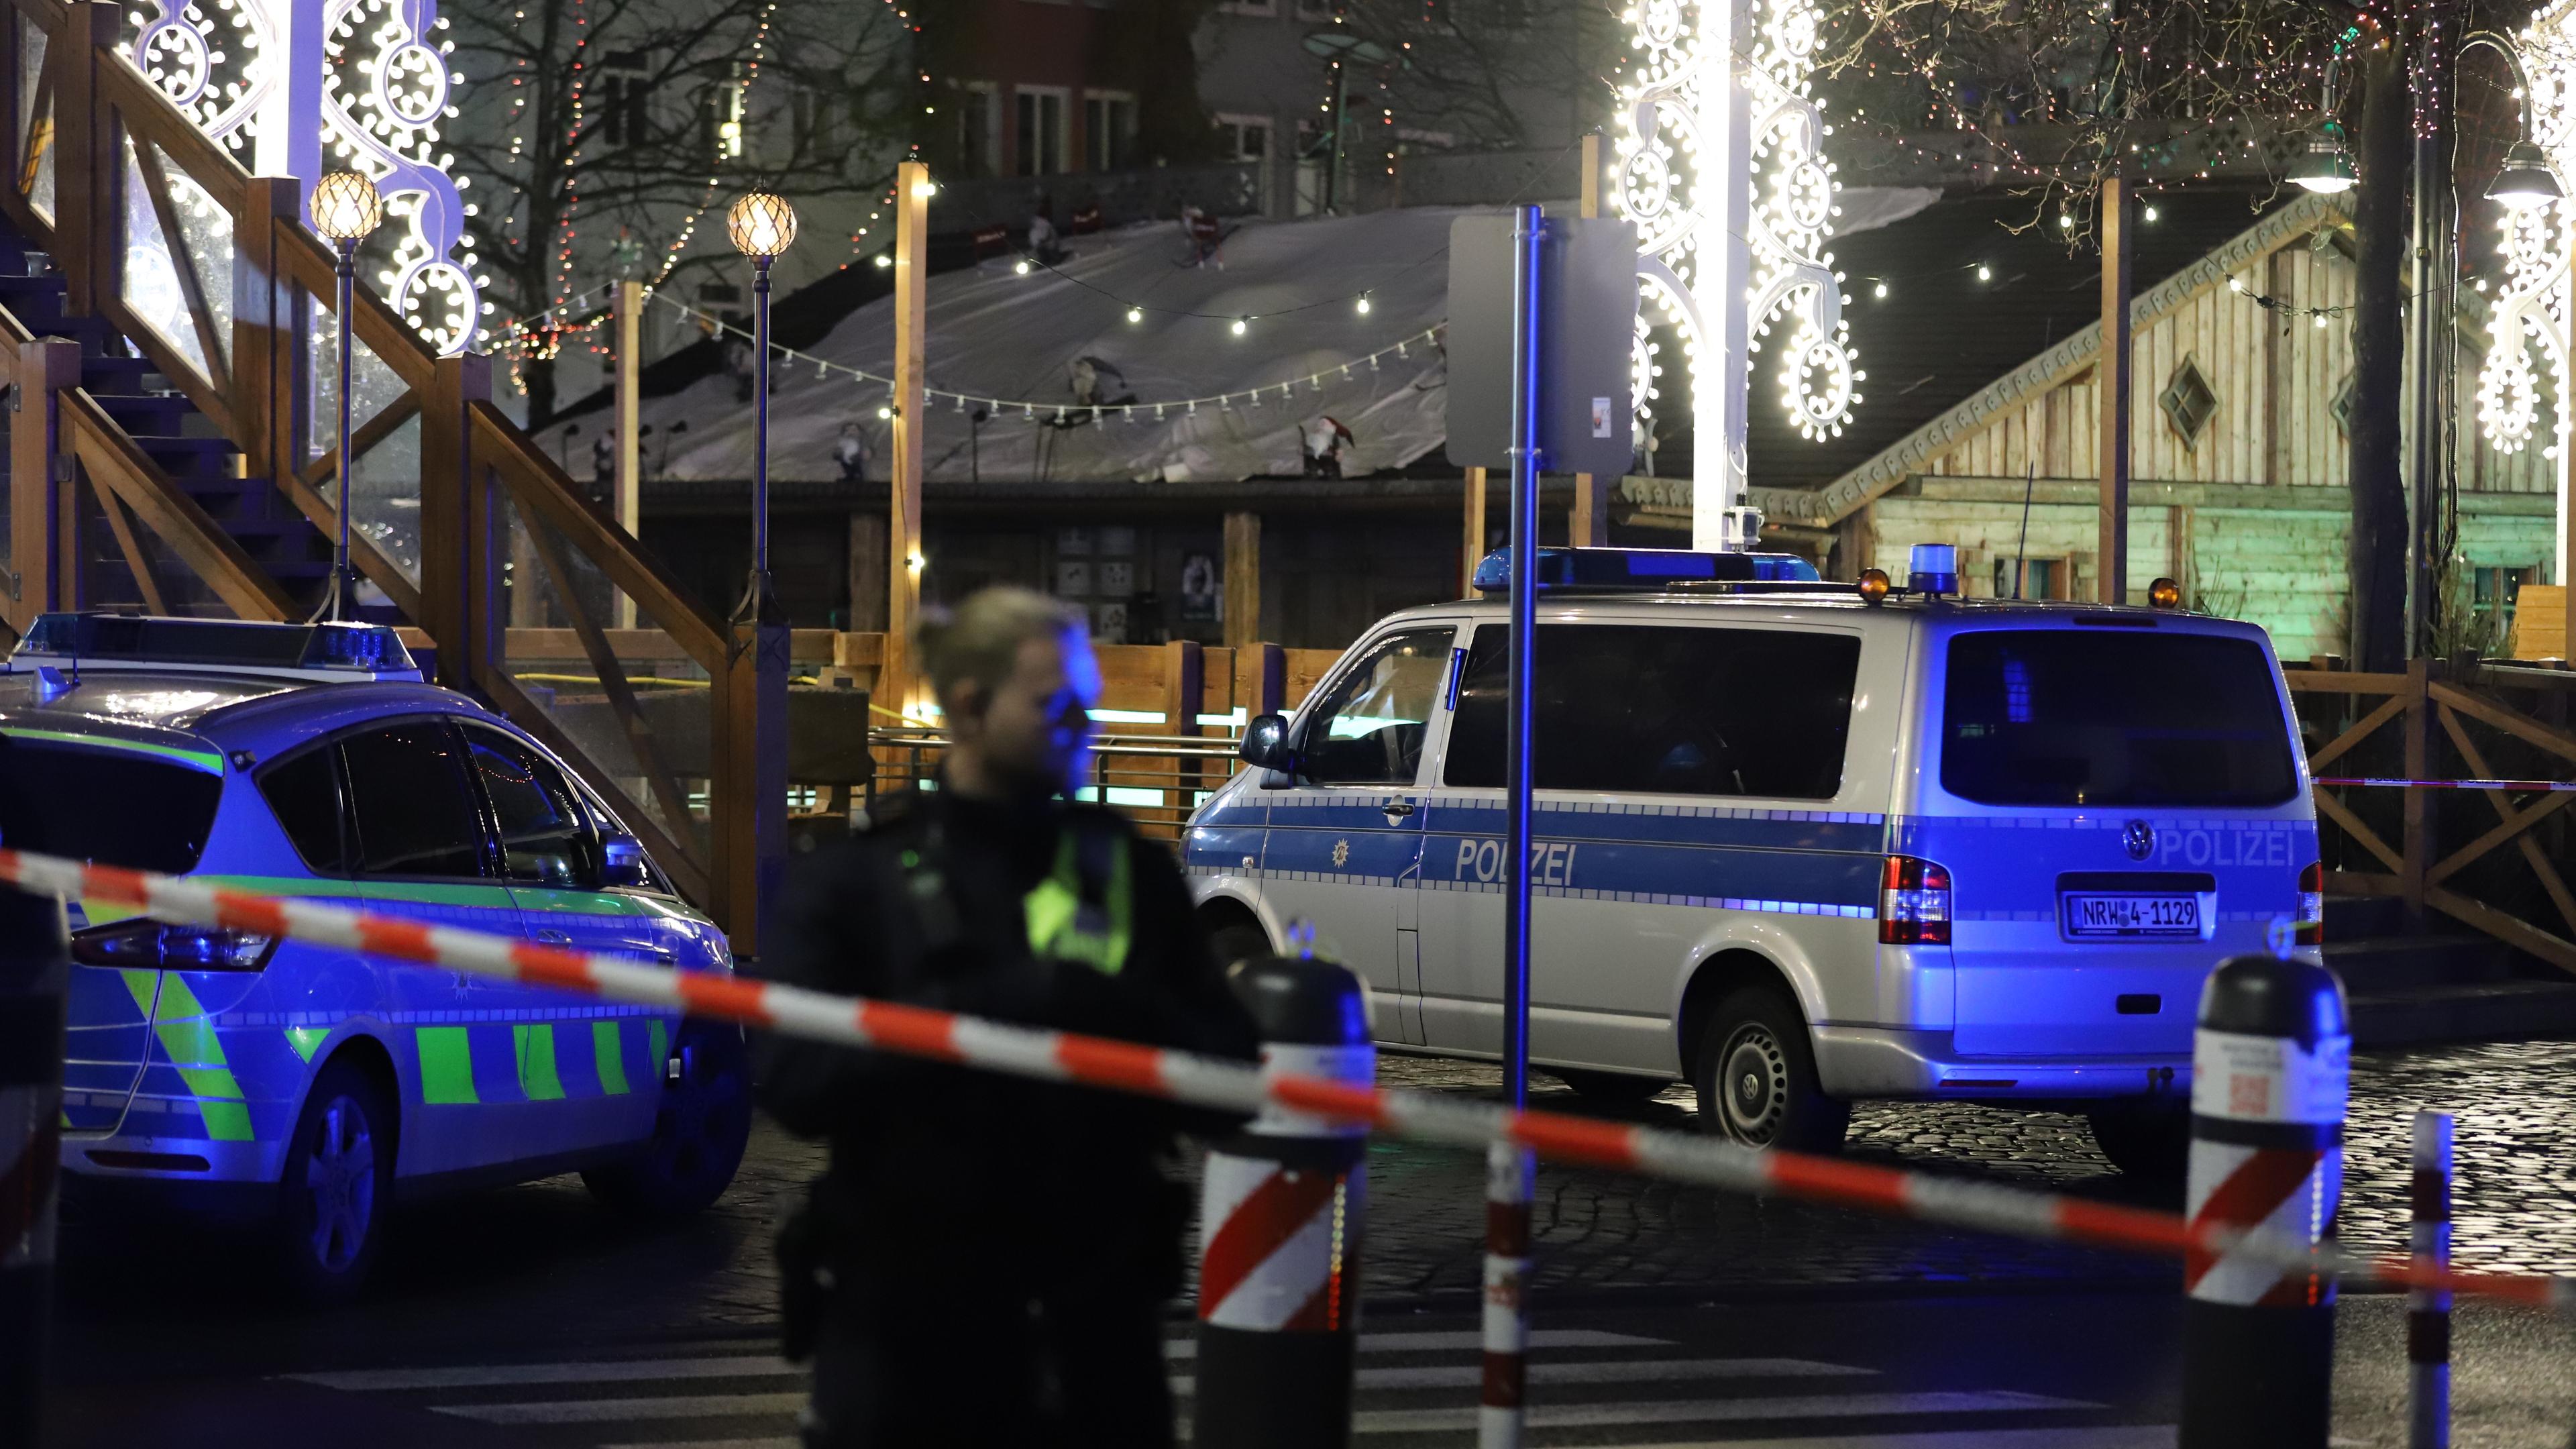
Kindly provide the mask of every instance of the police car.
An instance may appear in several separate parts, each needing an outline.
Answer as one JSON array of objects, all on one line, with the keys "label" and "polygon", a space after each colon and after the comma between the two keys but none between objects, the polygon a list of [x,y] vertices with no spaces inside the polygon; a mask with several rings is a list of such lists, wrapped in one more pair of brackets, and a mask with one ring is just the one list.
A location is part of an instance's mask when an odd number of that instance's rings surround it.
[{"label": "police car", "polygon": [[[103,902],[69,903],[71,967],[61,1158],[73,1191],[112,1204],[138,1200],[227,1216],[252,1213],[279,1226],[292,1281],[323,1297],[353,1292],[377,1257],[393,1195],[581,1171],[600,1196],[642,1211],[689,1211],[711,1202],[732,1179],[749,1129],[749,1101],[741,1033],[676,1015],[232,930],[159,923]],[[722,933],[679,899],[605,803],[541,745],[464,696],[426,684],[391,628],[56,614],[41,617],[0,674],[0,842],[15,848],[201,879],[692,969],[731,969]]]},{"label": "police car", "polygon": [[[1746,1144],[1823,1148],[1840,1142],[1854,1098],[1960,1099],[2081,1110],[2122,1167],[2172,1170],[2184,1129],[2194,1016],[2202,976],[2226,955],[2321,942],[2322,879],[2306,769],[2279,664],[2259,627],[2176,612],[2169,580],[2149,608],[1959,598],[1952,549],[1920,549],[1908,586],[1827,584],[1791,555],[1542,549],[1535,693],[1531,1058],[1587,1094],[1642,1097],[1681,1078],[1696,1086],[1704,1124]],[[1503,983],[1506,604],[1498,598],[1414,608],[1385,619],[1350,649],[1294,716],[1252,720],[1240,751],[1250,765],[1196,810],[1184,846],[1199,906],[1230,956],[1264,949],[1302,919],[1372,984],[1385,1045],[1467,1058],[1500,1054]],[[1476,574],[1479,590],[1500,591],[1509,564],[1497,553]]]}]

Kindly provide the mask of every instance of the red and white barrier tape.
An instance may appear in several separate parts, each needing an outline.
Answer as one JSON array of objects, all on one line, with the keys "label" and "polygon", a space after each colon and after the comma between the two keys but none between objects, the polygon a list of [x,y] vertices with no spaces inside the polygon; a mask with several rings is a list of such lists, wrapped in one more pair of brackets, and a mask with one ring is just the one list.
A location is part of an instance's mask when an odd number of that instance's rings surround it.
[{"label": "red and white barrier tape", "polygon": [[844,998],[726,973],[683,971],[188,880],[0,849],[0,879],[39,893],[133,906],[155,917],[285,937],[634,1004],[665,1007],[831,1043],[882,1050],[1032,1078],[1136,1093],[1250,1115],[1267,1103],[1425,1141],[1481,1150],[1498,1141],[1516,1142],[1546,1159],[1761,1195],[1774,1195],[2007,1235],[2179,1257],[2189,1250],[2268,1262],[2354,1281],[2497,1297],[2576,1314],[2576,1279],[2461,1271],[2216,1227],[2195,1229],[2173,1214],[1929,1176],[1858,1162],[1747,1148],[1722,1139],[1265,1071],[1250,1064],[860,998]]},{"label": "red and white barrier tape", "polygon": [[2316,777],[2312,783],[2325,787],[2360,787],[2422,789],[2452,789],[2494,791],[2559,793],[2576,792],[2576,783],[2546,780],[2432,779],[2414,779],[2390,777]]}]

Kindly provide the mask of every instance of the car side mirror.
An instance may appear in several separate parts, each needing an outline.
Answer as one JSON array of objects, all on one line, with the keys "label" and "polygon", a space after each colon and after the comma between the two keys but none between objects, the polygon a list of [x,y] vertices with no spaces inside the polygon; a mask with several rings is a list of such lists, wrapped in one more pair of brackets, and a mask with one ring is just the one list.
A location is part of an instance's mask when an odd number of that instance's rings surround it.
[{"label": "car side mirror", "polygon": [[602,883],[604,887],[640,887],[648,884],[648,866],[642,845],[636,837],[624,833],[608,836],[604,843],[603,854]]},{"label": "car side mirror", "polygon": [[1272,713],[1255,716],[1248,723],[1238,749],[1238,757],[1247,763],[1266,769],[1295,774],[1298,768],[1297,754],[1288,742],[1289,721],[1285,715]]}]

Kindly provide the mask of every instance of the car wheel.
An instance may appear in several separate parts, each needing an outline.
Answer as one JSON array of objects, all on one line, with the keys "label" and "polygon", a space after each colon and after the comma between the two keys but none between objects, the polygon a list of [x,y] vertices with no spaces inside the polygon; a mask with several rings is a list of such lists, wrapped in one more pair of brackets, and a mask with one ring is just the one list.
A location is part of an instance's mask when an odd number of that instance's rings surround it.
[{"label": "car wheel", "polygon": [[1548,1069],[1583,1099],[1605,1105],[1635,1104],[1651,1100],[1674,1084],[1666,1078],[1598,1070],[1570,1069]]},{"label": "car wheel", "polygon": [[2179,1185],[2185,1178],[2189,1156],[2190,1116],[2187,1107],[2177,1104],[2118,1103],[2096,1107],[2085,1114],[2096,1147],[2125,1175],[2160,1185]]},{"label": "car wheel", "polygon": [[647,1216],[678,1216],[697,1212],[713,1204],[731,1184],[746,1149],[752,1114],[747,1043],[740,1026],[693,1019],[683,1021],[663,1070],[660,1104],[651,1138],[636,1155],[582,1173],[592,1193],[616,1208]]},{"label": "car wheel", "polygon": [[1776,987],[1741,987],[1724,998],[1703,1029],[1694,1075],[1703,1129],[1747,1146],[1814,1152],[1832,1151],[1841,1145],[1849,1119],[1849,1104],[1825,1095],[1819,1085],[1806,1023],[1792,1000]]},{"label": "car wheel", "polygon": [[364,1284],[381,1251],[391,1193],[398,1116],[389,1096],[373,1076],[343,1059],[328,1064],[312,1086],[290,1142],[281,1183],[280,1242],[288,1282],[309,1301],[342,1301],[355,1295]]},{"label": "car wheel", "polygon": [[1265,930],[1255,922],[1237,919],[1218,928],[1211,937],[1212,953],[1221,967],[1229,968],[1238,962],[1266,957],[1274,953],[1272,944]]}]

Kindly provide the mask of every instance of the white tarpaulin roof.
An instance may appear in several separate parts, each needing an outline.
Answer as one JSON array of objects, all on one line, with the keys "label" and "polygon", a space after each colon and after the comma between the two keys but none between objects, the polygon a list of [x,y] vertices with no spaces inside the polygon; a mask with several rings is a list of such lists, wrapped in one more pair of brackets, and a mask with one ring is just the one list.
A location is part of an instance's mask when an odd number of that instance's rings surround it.
[{"label": "white tarpaulin roof", "polygon": [[[1341,463],[1346,477],[1407,465],[1444,443],[1444,363],[1431,331],[1445,315],[1448,231],[1460,208],[1415,208],[1293,222],[1230,221],[1221,266],[1191,267],[1189,243],[1177,223],[1161,221],[1070,240],[1071,259],[1021,276],[1011,255],[929,280],[926,479],[940,481],[1230,481],[1302,471],[1301,426],[1322,415],[1338,420],[1351,436]],[[891,375],[893,307],[889,297],[855,311],[814,347],[774,363],[771,476],[780,480],[839,480],[846,425],[860,424],[868,480],[887,477],[887,386],[848,374]],[[715,375],[643,406],[660,475],[675,480],[743,479],[750,475],[754,418],[732,376]],[[1899,221],[1937,200],[1936,189],[1850,189],[1842,195],[1842,233]],[[1086,416],[1069,385],[1079,359],[1101,370],[1100,402],[1135,401]],[[1142,322],[1125,321],[1130,303],[1146,308]],[[1352,299],[1365,290],[1371,306],[1363,316]],[[664,454],[675,423],[688,425]]]}]

